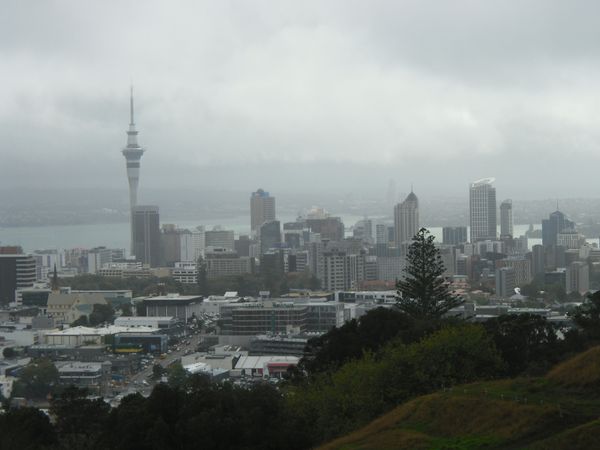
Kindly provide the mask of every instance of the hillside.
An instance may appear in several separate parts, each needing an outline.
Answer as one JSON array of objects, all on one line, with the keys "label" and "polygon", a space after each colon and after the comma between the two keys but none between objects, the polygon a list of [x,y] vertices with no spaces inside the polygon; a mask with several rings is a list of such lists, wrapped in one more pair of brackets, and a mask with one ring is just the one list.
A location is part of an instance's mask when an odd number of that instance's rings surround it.
[{"label": "hillside", "polygon": [[545,378],[513,379],[477,383],[456,387],[418,398],[403,404],[359,430],[322,446],[322,450],[345,449],[501,449],[583,449],[598,448],[598,434],[600,430],[600,393],[597,388],[600,384],[600,347],[595,347],[555,367]]}]

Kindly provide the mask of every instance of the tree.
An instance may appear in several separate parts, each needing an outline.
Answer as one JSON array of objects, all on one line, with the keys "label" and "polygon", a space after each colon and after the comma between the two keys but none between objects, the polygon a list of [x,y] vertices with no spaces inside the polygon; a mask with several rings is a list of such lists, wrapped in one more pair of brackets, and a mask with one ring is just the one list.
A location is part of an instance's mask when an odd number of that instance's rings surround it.
[{"label": "tree", "polygon": [[187,372],[180,363],[174,363],[168,370],[168,385],[173,388],[181,388],[185,383],[188,377],[188,373]]},{"label": "tree", "polygon": [[56,448],[57,440],[56,433],[47,415],[37,408],[24,407],[10,410],[0,416],[0,449],[36,450]]},{"label": "tree", "polygon": [[509,376],[515,376],[527,371],[543,371],[556,362],[559,355],[557,334],[555,327],[542,316],[531,314],[508,314],[487,320],[483,325],[486,330],[491,337],[506,364],[505,370]]},{"label": "tree", "polygon": [[154,364],[152,368],[152,377],[156,380],[160,380],[160,379],[163,375],[165,373],[165,369],[159,364]]},{"label": "tree", "polygon": [[11,347],[5,347],[3,350],[3,357],[7,359],[9,359],[14,358],[17,354],[13,348]]},{"label": "tree", "polygon": [[125,317],[129,317],[133,315],[132,313],[132,309],[131,304],[123,304],[121,307],[121,316]]},{"label": "tree", "polygon": [[50,410],[55,422],[55,428],[66,448],[104,448],[100,443],[103,437],[103,432],[109,417],[110,405],[100,398],[92,399],[87,399],[88,391],[70,385],[57,397],[52,400]]},{"label": "tree", "polygon": [[575,308],[569,314],[575,323],[582,331],[585,336],[594,340],[600,339],[600,291],[596,291],[595,293],[588,295],[586,300],[582,305]]},{"label": "tree", "polygon": [[447,282],[443,277],[445,269],[440,253],[433,243],[434,239],[427,229],[421,228],[414,237],[408,251],[407,261],[408,265],[403,271],[405,275],[403,279],[399,280],[396,285],[398,291],[397,308],[414,318],[420,319],[439,318],[451,309],[462,304],[464,300],[452,293]]},{"label": "tree", "polygon": [[95,326],[107,322],[112,323],[114,320],[114,312],[113,308],[109,305],[98,304],[94,304],[92,313],[89,316],[89,325]]},{"label": "tree", "polygon": [[80,317],[73,322],[72,321],[71,327],[82,326],[87,326],[88,324],[88,317],[85,315],[81,315]]},{"label": "tree", "polygon": [[54,387],[58,384],[59,376],[58,371],[52,362],[48,359],[44,359],[28,364],[22,371],[19,379],[15,387],[15,396],[25,396],[26,398],[43,399],[54,390]]}]

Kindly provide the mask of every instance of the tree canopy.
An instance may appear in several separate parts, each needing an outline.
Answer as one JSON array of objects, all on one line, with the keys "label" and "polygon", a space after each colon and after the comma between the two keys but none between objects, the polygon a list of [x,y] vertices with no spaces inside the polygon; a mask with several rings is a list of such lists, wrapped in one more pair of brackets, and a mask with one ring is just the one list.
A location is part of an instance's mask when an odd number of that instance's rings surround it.
[{"label": "tree canopy", "polygon": [[600,290],[587,296],[586,300],[582,305],[577,307],[569,314],[575,323],[583,332],[588,338],[596,340],[600,339]]},{"label": "tree canopy", "polygon": [[439,318],[451,309],[462,304],[464,301],[450,290],[448,281],[443,277],[445,269],[439,250],[434,244],[434,238],[427,229],[421,228],[414,237],[408,251],[406,267],[403,271],[405,276],[395,284],[398,291],[397,307],[403,312],[417,319]]}]

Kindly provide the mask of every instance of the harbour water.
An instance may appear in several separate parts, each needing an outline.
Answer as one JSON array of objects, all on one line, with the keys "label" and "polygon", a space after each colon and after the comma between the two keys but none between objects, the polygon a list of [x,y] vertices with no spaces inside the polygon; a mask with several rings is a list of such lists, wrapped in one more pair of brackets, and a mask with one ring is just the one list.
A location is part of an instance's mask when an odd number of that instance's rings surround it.
[{"label": "harbour water", "polygon": [[[122,248],[127,249],[129,245],[129,223],[112,223],[110,224],[97,224],[27,227],[14,227],[0,228],[0,245],[21,245],[26,252],[42,249],[91,248],[99,246],[105,246],[111,248]],[[192,229],[203,224],[207,229],[212,229],[213,226],[220,225],[225,229],[231,229],[235,231],[236,235],[249,233],[249,219],[246,215],[224,219],[203,220],[193,221],[188,220],[179,221],[175,218],[167,218],[161,223],[173,223],[182,228]],[[363,217],[355,215],[340,215],[347,228],[347,234],[351,233],[350,227]],[[437,242],[442,242],[442,227],[429,227],[430,232],[434,235]],[[514,225],[514,231],[516,236],[524,235],[530,225]],[[541,243],[541,239],[529,239],[529,247]],[[281,222],[293,221],[296,217],[280,217]],[[588,242],[598,244],[598,239],[588,239]],[[542,225],[534,225],[534,229],[539,229]]]}]

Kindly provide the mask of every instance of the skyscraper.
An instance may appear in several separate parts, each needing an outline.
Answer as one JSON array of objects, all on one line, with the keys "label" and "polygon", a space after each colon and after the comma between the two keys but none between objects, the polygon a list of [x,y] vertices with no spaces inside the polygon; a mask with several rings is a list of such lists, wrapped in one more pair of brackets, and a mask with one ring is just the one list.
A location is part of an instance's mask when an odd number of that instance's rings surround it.
[{"label": "skyscraper", "polygon": [[0,304],[5,306],[10,302],[15,302],[15,290],[23,288],[32,287],[36,279],[36,260],[30,255],[26,255],[21,252],[20,247],[18,252],[13,253],[0,250]]},{"label": "skyscraper", "polygon": [[161,246],[161,241],[159,211],[158,206],[136,206],[132,211],[133,231],[134,251],[137,260],[152,267],[159,267],[161,260],[161,256],[160,252]]},{"label": "skyscraper", "polygon": [[275,220],[263,223],[259,229],[259,233],[260,253],[261,255],[265,253],[270,249],[274,248],[281,243],[281,231],[280,222]]},{"label": "skyscraper", "polygon": [[561,212],[557,210],[549,215],[549,218],[542,220],[542,245],[546,246],[557,245],[557,240],[558,234],[566,230],[574,229],[575,224],[571,221]]},{"label": "skyscraper", "polygon": [[495,188],[492,185],[494,178],[486,178],[471,183],[470,188],[470,239],[471,243],[481,240],[494,240],[497,236],[496,192]]},{"label": "skyscraper", "polygon": [[252,193],[250,201],[251,215],[251,233],[255,236],[257,235],[260,227],[263,223],[272,221],[276,219],[275,206],[275,198],[269,195],[269,192],[267,192],[262,189],[258,189],[257,191]]},{"label": "skyscraper", "polygon": [[467,226],[459,226],[457,227],[443,227],[443,244],[450,245],[459,245],[467,242]]},{"label": "skyscraper", "polygon": [[135,127],[134,116],[133,87],[131,87],[130,100],[130,120],[129,129],[127,132],[127,146],[121,151],[126,160],[126,164],[129,187],[130,214],[131,228],[131,245],[130,250],[132,254],[135,254],[133,213],[134,209],[137,205],[137,194],[139,178],[140,160],[145,150],[137,143],[137,136],[138,132]]},{"label": "skyscraper", "polygon": [[400,248],[401,244],[409,242],[417,233],[419,229],[419,217],[418,198],[411,189],[411,192],[402,203],[397,204],[394,209],[395,239],[395,246]]},{"label": "skyscraper", "polygon": [[503,201],[500,205],[500,238],[513,238],[513,225],[512,204],[512,200],[508,199]]}]

